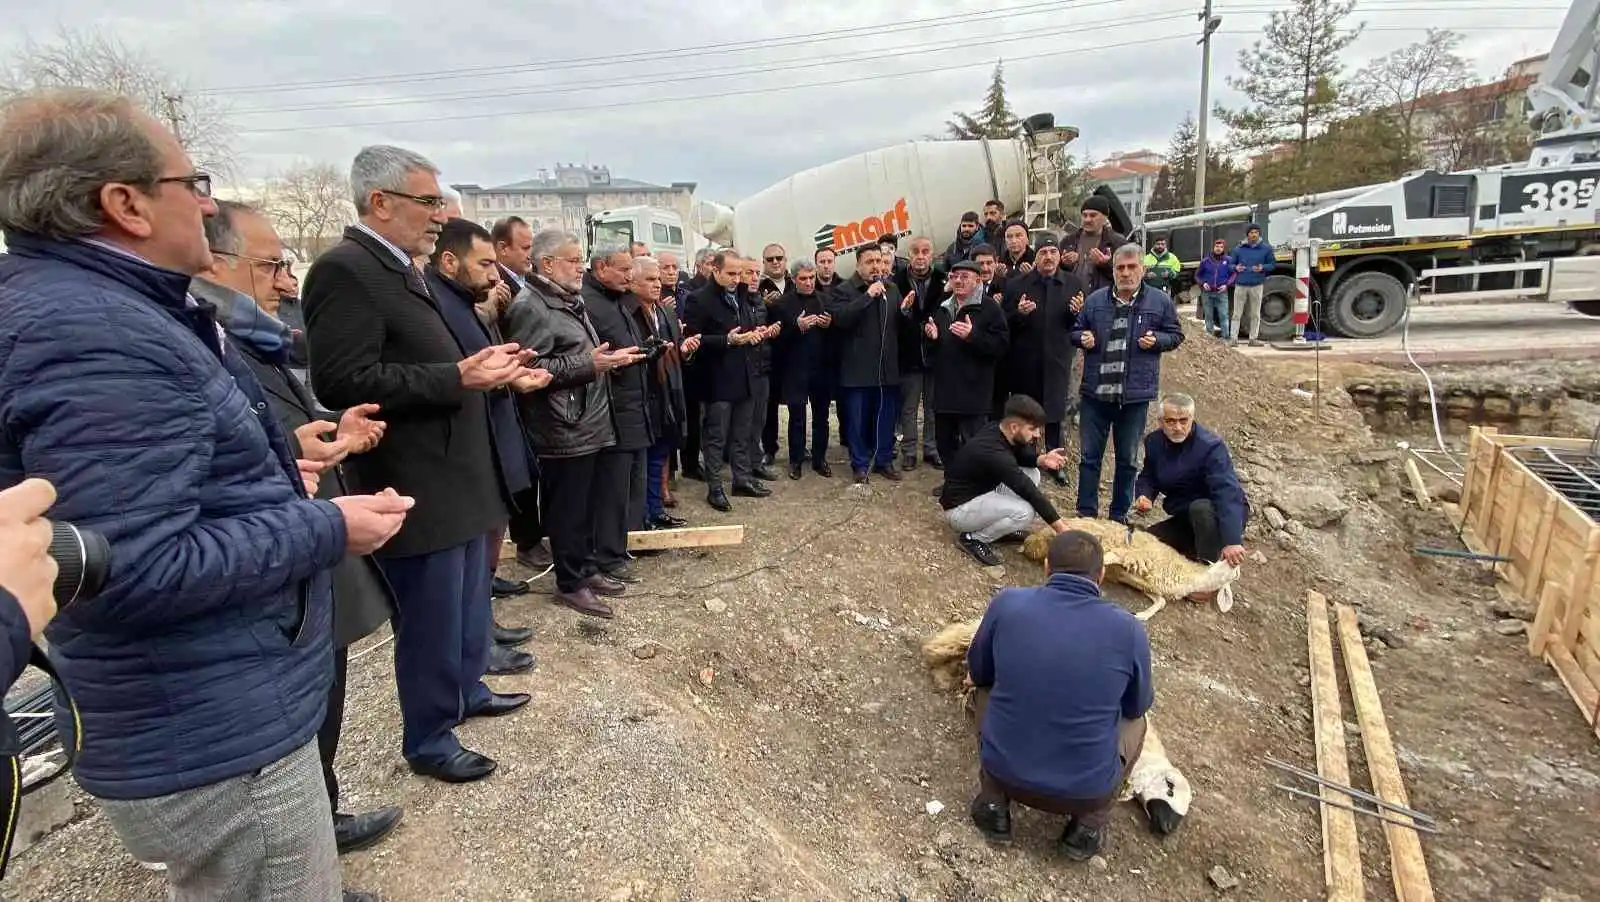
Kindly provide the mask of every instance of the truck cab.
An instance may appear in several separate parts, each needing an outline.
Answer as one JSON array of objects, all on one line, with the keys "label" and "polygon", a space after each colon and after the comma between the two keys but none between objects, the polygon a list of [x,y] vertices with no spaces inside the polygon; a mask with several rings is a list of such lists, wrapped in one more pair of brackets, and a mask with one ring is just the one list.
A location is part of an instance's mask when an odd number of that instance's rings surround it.
[{"label": "truck cab", "polygon": [[627,248],[635,241],[644,243],[652,254],[672,251],[681,262],[689,260],[695,249],[692,238],[679,216],[673,211],[647,206],[631,206],[597,212],[586,217],[585,239],[586,250],[609,245]]}]

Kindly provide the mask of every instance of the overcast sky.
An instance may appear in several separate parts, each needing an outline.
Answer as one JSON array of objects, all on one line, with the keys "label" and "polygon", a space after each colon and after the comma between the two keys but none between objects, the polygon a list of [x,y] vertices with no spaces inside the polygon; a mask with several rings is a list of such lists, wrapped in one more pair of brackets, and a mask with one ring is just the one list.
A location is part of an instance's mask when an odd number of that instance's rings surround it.
[{"label": "overcast sky", "polygon": [[[346,164],[360,145],[382,142],[411,146],[436,160],[449,182],[506,183],[558,162],[608,163],[614,175],[661,183],[695,181],[702,196],[731,202],[797,171],[856,153],[941,131],[950,111],[979,105],[996,57],[1004,57],[1010,100],[1019,114],[1047,111],[1082,130],[1076,151],[1098,159],[1115,150],[1165,148],[1175,123],[1198,106],[1198,2],[1113,0],[803,4],[795,0],[631,0],[544,0],[536,4],[452,4],[414,0],[149,0],[112,7],[101,0],[58,0],[57,4],[0,0],[0,54],[28,34],[47,38],[61,22],[100,25],[231,107],[242,169],[261,176],[304,158]],[[1492,78],[1514,60],[1547,51],[1566,10],[1561,0],[1529,0],[1513,9],[1502,0],[1366,0],[1351,18],[1370,29],[1347,51],[1349,68],[1422,37],[1427,25],[1458,28],[1481,74]],[[1214,0],[1224,21],[1214,49],[1213,97],[1227,104],[1238,99],[1225,84],[1239,57],[1283,0]]]}]

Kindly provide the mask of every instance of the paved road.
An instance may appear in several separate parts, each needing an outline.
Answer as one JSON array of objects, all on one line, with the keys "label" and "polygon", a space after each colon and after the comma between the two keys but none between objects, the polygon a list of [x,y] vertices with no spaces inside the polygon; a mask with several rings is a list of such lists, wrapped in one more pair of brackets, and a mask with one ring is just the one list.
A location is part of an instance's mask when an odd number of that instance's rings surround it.
[{"label": "paved road", "polygon": [[[1524,304],[1421,307],[1414,309],[1407,343],[1419,363],[1484,363],[1526,359],[1600,359],[1600,318],[1581,315],[1562,305],[1532,303]],[[1399,330],[1390,335],[1372,339],[1329,338],[1323,345],[1322,354],[1345,360],[1394,365],[1408,362]],[[1238,347],[1243,354],[1268,358],[1285,358],[1307,354],[1310,346],[1280,345],[1258,348]]]}]

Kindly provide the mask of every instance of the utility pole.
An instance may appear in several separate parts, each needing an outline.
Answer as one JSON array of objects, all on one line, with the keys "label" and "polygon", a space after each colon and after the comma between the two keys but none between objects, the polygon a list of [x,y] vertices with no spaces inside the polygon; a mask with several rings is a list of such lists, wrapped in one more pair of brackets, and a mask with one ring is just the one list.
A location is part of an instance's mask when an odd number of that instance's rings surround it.
[{"label": "utility pole", "polygon": [[1209,95],[1211,64],[1212,35],[1221,24],[1221,17],[1212,15],[1212,0],[1205,0],[1204,10],[1198,15],[1202,25],[1202,36],[1199,42],[1203,49],[1197,140],[1197,154],[1194,191],[1194,212],[1199,213],[1204,212],[1208,153],[1207,129],[1209,118]]},{"label": "utility pole", "polygon": [[161,98],[164,105],[166,118],[170,128],[181,147],[184,142],[181,127],[182,117],[179,106],[183,100],[182,96],[169,93],[162,93]]}]

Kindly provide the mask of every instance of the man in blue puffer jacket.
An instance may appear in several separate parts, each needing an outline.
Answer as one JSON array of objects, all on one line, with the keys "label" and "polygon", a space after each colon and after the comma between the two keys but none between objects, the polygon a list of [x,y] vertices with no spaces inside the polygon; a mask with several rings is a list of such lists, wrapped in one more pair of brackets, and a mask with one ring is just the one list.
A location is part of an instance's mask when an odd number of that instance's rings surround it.
[{"label": "man in blue puffer jacket", "polygon": [[1077,514],[1081,517],[1098,517],[1101,466],[1108,437],[1113,438],[1115,467],[1109,519],[1125,521],[1133,502],[1133,488],[1138,469],[1138,453],[1149,405],[1159,391],[1161,355],[1177,348],[1184,339],[1174,303],[1168,294],[1144,283],[1143,247],[1129,242],[1112,253],[1113,285],[1091,293],[1077,316],[1071,342],[1085,349],[1081,386],[1082,405],[1080,411],[1081,438]]},{"label": "man in blue puffer jacket", "polygon": [[1250,346],[1259,346],[1260,312],[1264,294],[1264,283],[1276,266],[1274,248],[1262,239],[1260,227],[1252,222],[1247,228],[1245,241],[1236,246],[1231,255],[1236,276],[1229,334],[1230,346],[1237,344],[1242,321],[1247,315],[1251,321],[1249,340]]},{"label": "man in blue puffer jacket", "polygon": [[0,113],[0,221],[10,253],[0,260],[0,487],[42,476],[58,489],[52,517],[102,532],[110,543],[109,574],[102,592],[63,609],[46,632],[55,664],[81,710],[82,751],[74,777],[96,799],[130,853],[142,861],[165,864],[173,900],[341,899],[332,821],[314,742],[331,680],[329,568],[349,553],[368,554],[398,532],[411,501],[389,493],[324,501],[309,499],[301,473],[251,371],[225,340],[210,306],[187,295],[191,276],[212,264],[201,221],[215,212],[208,175],[197,171],[172,134],[124,99],[86,90],[20,95]]}]

